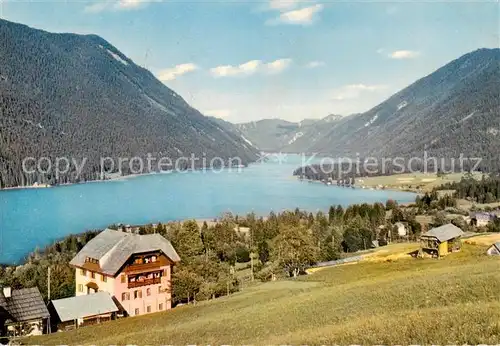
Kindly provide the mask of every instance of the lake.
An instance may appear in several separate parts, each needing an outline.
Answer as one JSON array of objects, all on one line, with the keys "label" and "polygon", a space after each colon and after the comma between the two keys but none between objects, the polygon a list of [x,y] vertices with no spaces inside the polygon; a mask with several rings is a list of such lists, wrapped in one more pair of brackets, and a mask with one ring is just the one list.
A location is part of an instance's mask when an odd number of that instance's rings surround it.
[{"label": "lake", "polygon": [[264,163],[256,163],[240,170],[226,170],[218,173],[198,171],[146,175],[111,181],[80,184],[49,188],[9,190],[0,191],[0,263],[18,263],[37,246],[41,248],[66,235],[80,233],[89,229],[100,229],[114,223],[144,224],[191,218],[211,218],[219,216],[223,213],[245,214],[253,211],[259,215],[266,215],[272,210],[276,212],[297,207],[314,212],[320,210],[327,211],[330,206],[340,204],[344,206],[356,203],[384,202],[388,199],[394,199],[400,202],[414,201],[416,194],[396,191],[353,189],[301,181],[291,175],[293,170],[302,164],[302,158],[290,155],[279,161],[275,159]]}]

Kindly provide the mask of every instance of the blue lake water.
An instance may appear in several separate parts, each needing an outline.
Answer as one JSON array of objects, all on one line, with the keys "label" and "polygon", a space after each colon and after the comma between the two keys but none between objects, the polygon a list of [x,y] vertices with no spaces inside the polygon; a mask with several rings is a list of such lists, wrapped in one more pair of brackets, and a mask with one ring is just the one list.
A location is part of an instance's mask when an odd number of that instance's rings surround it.
[{"label": "blue lake water", "polygon": [[142,224],[193,218],[209,218],[220,216],[224,211],[242,215],[253,211],[260,215],[266,215],[272,210],[276,212],[297,207],[314,212],[320,210],[326,211],[331,205],[382,202],[393,199],[403,202],[414,201],[415,195],[411,193],[382,190],[351,189],[297,180],[292,174],[293,170],[302,164],[301,157],[287,156],[284,162],[271,161],[251,165],[239,171],[207,172],[184,172],[147,175],[114,181],[90,183],[50,188],[0,191],[0,263],[17,263],[37,246],[41,248],[66,235],[105,227],[113,223]]}]

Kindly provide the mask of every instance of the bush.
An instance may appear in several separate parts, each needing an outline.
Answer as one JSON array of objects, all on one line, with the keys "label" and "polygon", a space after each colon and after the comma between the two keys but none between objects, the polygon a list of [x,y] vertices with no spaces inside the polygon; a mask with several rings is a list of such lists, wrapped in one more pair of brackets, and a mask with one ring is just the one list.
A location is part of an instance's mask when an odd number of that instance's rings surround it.
[{"label": "bush", "polygon": [[238,246],[235,251],[236,255],[237,262],[240,263],[245,263],[250,261],[251,260],[250,255],[250,253],[247,248],[243,246]]}]

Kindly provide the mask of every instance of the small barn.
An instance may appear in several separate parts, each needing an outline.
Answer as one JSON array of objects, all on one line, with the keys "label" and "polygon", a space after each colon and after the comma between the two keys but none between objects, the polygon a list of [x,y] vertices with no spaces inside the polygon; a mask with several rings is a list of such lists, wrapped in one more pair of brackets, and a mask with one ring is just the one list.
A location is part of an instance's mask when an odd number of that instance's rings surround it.
[{"label": "small barn", "polygon": [[500,256],[500,242],[496,242],[489,247],[487,251],[487,255],[494,256]]},{"label": "small barn", "polygon": [[4,287],[0,294],[0,335],[2,334],[2,330],[6,331],[9,336],[19,336],[42,335],[50,315],[49,312],[41,295],[38,288],[11,289],[10,287]]},{"label": "small barn", "polygon": [[461,250],[461,238],[464,232],[459,228],[451,223],[432,229],[420,236],[421,249],[419,254],[423,256],[425,254],[431,255],[434,257],[441,257],[453,252]]},{"label": "small barn", "polygon": [[108,292],[97,292],[97,293],[56,300],[52,300],[49,305],[49,309],[53,317],[53,326],[60,330],[65,330],[88,325],[98,324],[105,321],[115,319],[116,314],[119,310],[112,297]]}]

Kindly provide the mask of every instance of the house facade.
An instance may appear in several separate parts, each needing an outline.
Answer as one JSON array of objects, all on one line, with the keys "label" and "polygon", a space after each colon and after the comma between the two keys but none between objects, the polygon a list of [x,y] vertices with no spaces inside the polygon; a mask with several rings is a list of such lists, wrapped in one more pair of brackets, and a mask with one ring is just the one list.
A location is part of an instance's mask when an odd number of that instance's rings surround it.
[{"label": "house facade", "polygon": [[148,235],[142,235],[106,229],[89,242],[75,257],[70,263],[75,269],[75,295],[79,296],[101,292],[107,292],[111,294],[121,311],[127,315],[134,316],[171,309],[171,298],[172,290],[171,281],[172,267],[181,260],[170,242],[158,234]]}]

